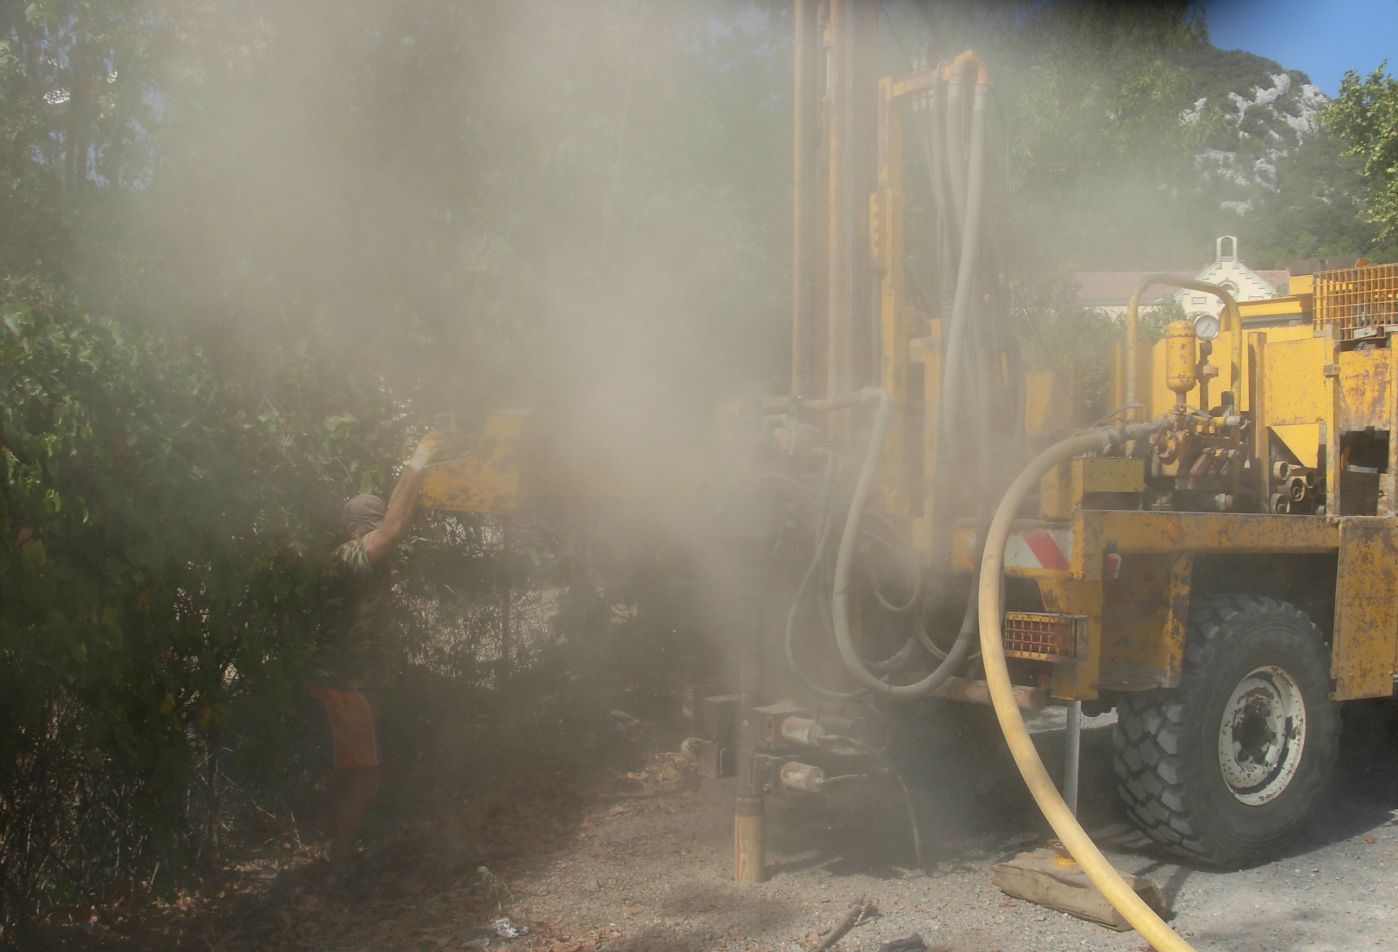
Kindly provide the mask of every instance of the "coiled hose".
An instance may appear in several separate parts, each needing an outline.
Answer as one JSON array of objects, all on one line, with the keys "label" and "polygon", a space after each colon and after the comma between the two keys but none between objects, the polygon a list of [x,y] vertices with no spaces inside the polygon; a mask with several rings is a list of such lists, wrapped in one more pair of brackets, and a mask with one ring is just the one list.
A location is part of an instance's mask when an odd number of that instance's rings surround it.
[{"label": "coiled hose", "polygon": [[1013,695],[1002,643],[1003,591],[1003,564],[1006,544],[1015,518],[1025,497],[1051,468],[1081,453],[1104,449],[1112,443],[1141,437],[1161,426],[1152,422],[1117,429],[1094,429],[1055,444],[1038,455],[1015,479],[996,510],[988,532],[980,568],[979,606],[982,661],[994,708],[1009,749],[1032,796],[1062,843],[1102,895],[1158,952],[1193,952],[1192,947],[1170,928],[1122,878],[1088,836],[1059,793],[1034,746]]},{"label": "coiled hose", "polygon": [[[836,471],[835,460],[832,456],[825,477],[827,492],[822,503],[810,561],[800,580],[786,616],[783,641],[788,667],[812,691],[829,699],[856,699],[868,694],[868,689],[838,690],[820,683],[806,671],[797,657],[796,632],[800,612],[813,585],[817,596],[817,611],[826,632],[833,640],[834,632],[829,599],[830,573],[820,571],[826,566],[826,553],[837,522],[834,514]],[[879,580],[875,579],[871,590],[882,607],[891,613],[899,614],[917,611],[922,598],[922,579],[909,543],[897,536],[897,529],[872,510],[865,510],[865,517],[874,517],[874,522],[883,521],[888,535],[867,526],[861,526],[861,537],[884,547],[896,556],[905,556],[909,570],[909,591],[901,603],[896,602],[883,591]],[[870,670],[880,675],[902,669],[919,644],[940,660],[948,655],[931,640],[920,620],[916,623],[914,635],[893,655],[880,661],[862,659]],[[974,611],[974,597],[968,603],[970,610]]]},{"label": "coiled hose", "polygon": [[974,638],[976,615],[969,600],[962,626],[953,645],[935,669],[918,682],[905,685],[891,685],[868,668],[855,647],[850,624],[849,592],[855,546],[860,532],[860,524],[883,446],[891,409],[891,399],[888,393],[878,388],[865,388],[854,394],[858,401],[875,404],[875,415],[864,460],[856,483],[836,557],[831,608],[837,649],[846,667],[855,679],[875,695],[901,700],[926,697],[954,673],[969,653]]}]

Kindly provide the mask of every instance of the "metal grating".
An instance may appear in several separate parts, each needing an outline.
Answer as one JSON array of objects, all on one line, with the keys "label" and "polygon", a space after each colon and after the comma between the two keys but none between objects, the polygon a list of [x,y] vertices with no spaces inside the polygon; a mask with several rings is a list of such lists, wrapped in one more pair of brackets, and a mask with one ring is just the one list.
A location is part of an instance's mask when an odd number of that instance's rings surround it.
[{"label": "metal grating", "polygon": [[1077,656],[1079,643],[1085,637],[1087,616],[1042,612],[1006,612],[1003,642],[1006,656],[1022,659],[1055,662],[1071,661]]},{"label": "metal grating", "polygon": [[1329,325],[1335,328],[1336,340],[1350,340],[1383,334],[1387,325],[1398,325],[1398,264],[1383,264],[1335,270],[1316,274],[1314,278],[1314,319],[1317,330]]}]

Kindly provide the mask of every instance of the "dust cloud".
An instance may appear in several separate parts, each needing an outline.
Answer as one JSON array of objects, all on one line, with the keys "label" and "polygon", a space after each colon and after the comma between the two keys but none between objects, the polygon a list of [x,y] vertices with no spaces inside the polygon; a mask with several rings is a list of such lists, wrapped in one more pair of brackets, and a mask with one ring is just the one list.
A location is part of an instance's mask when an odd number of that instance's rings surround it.
[{"label": "dust cloud", "polygon": [[[136,206],[118,210],[116,227],[132,255],[109,263],[117,308],[146,304],[167,322],[197,330],[216,358],[256,373],[260,354],[298,352],[308,381],[379,380],[403,418],[459,434],[474,432],[495,409],[528,407],[560,456],[617,479],[652,518],[701,522],[721,503],[695,503],[695,490],[722,484],[746,458],[712,436],[723,401],[786,392],[790,278],[790,10],[762,3],[563,2],[385,4],[364,0],[282,3],[251,1],[207,6],[191,28],[164,36],[152,50],[150,103],[162,157]],[[1006,321],[1024,308],[1008,298],[1009,275],[1020,277],[1020,296],[1048,295],[1049,273],[1096,243],[1116,243],[1125,230],[1094,231],[1105,218],[1066,213],[1063,196],[1082,196],[1084,176],[1072,171],[1072,143],[1016,97],[1038,89],[1048,69],[1074,94],[1095,95],[1091,78],[1050,59],[1013,19],[992,20],[961,6],[929,17],[921,4],[889,4],[879,16],[881,71],[902,73],[984,40],[993,77],[1006,74],[987,137],[991,180],[982,299]],[[970,412],[965,448],[996,473],[1013,463],[1018,426],[1014,396],[977,377],[959,398]],[[924,230],[939,200],[925,185],[929,154],[909,143],[909,191],[914,307],[939,314],[949,297],[927,267],[936,240]],[[1114,174],[1093,178],[1092,195],[1112,197],[1127,232],[1176,201],[1159,186],[1125,215],[1118,199],[1160,166],[1122,161]],[[710,539],[681,541],[711,577],[727,579],[709,605],[715,630],[733,633],[732,551]],[[977,479],[974,468],[958,484],[971,510],[989,510],[999,478]],[[1060,149],[1057,172],[1029,180],[1018,161],[1044,144]],[[176,264],[142,270],[140,248]],[[811,521],[816,498],[804,489],[797,518]],[[1033,216],[1044,206],[1064,212],[1052,228]],[[750,528],[791,513],[733,517]],[[1012,332],[974,346],[1012,348]]]},{"label": "dust cloud", "polygon": [[[495,411],[523,408],[546,455],[588,472],[627,498],[601,503],[611,519],[586,522],[603,533],[605,570],[538,581],[545,610],[558,591],[603,572],[680,588],[727,555],[694,533],[715,507],[713,488],[733,469],[731,445],[714,441],[723,402],[787,389],[790,15],[781,5],[544,0],[509,3],[244,0],[203,5],[153,42],[145,67],[157,165],[130,206],[113,210],[122,254],[93,261],[111,307],[189,335],[222,367],[264,383],[266,406],[308,401],[326,419],[348,412],[354,388],[380,387],[393,419],[355,421],[367,440],[392,425],[414,433],[437,428],[465,447]],[[698,608],[713,632],[731,632],[732,593],[725,588]],[[495,594],[465,615],[499,626]],[[658,557],[681,578],[655,580]],[[482,538],[498,547],[502,537],[487,524]]]},{"label": "dust cloud", "polygon": [[544,0],[515,3],[254,2],[210,6],[196,32],[166,37],[152,70],[161,91],[149,104],[159,121],[163,157],[138,205],[118,220],[124,242],[177,262],[167,274],[128,271],[118,284],[124,305],[144,304],[202,331],[231,354],[254,355],[263,347],[304,346],[313,372],[382,377],[418,416],[470,430],[495,409],[525,406],[558,421],[560,430],[604,456],[685,446],[719,394],[784,387],[785,84],[765,85],[784,70],[782,18],[750,7]]}]

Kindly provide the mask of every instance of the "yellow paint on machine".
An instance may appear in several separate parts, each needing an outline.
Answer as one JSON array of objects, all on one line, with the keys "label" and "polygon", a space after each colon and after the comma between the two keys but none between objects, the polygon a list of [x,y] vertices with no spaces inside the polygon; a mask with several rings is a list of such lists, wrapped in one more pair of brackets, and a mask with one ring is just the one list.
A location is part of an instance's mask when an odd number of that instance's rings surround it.
[{"label": "yellow paint on machine", "polygon": [[521,503],[521,473],[527,413],[511,411],[494,414],[488,420],[475,449],[470,453],[429,466],[423,476],[422,503],[426,508],[454,512],[509,514],[517,511]]},{"label": "yellow paint on machine", "polygon": [[1331,671],[1336,684],[1332,695],[1337,699],[1391,696],[1395,670],[1398,666],[1398,551],[1393,522],[1387,519],[1351,519],[1341,521],[1336,596],[1336,612]]},{"label": "yellow paint on machine", "polygon": [[446,512],[509,515],[527,506],[562,500],[600,500],[650,496],[662,485],[677,493],[692,491],[685,479],[683,466],[677,461],[668,461],[663,472],[630,471],[618,473],[559,455],[557,443],[536,433],[534,417],[525,411],[506,411],[490,415],[474,448],[431,465],[425,470],[421,497],[424,508]]}]

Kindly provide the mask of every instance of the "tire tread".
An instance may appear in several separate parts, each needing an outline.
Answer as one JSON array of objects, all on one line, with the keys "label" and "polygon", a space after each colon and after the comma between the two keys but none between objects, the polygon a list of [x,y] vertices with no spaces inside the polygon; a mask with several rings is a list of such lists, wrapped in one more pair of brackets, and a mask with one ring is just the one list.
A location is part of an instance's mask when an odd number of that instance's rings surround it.
[{"label": "tire tread", "polygon": [[[1231,619],[1241,614],[1281,614],[1310,629],[1319,644],[1323,638],[1305,613],[1288,603],[1258,596],[1229,595],[1200,597],[1192,607],[1180,688],[1126,695],[1118,706],[1118,721],[1114,731],[1114,767],[1120,795],[1131,817],[1149,837],[1170,851],[1198,863],[1220,866],[1238,866],[1257,858],[1240,844],[1207,830],[1188,788],[1187,739],[1184,734],[1192,727],[1187,712],[1196,708],[1207,685],[1198,672],[1210,671],[1225,641],[1224,634]],[[1334,743],[1319,743],[1319,755],[1331,762],[1296,778],[1317,788],[1300,792],[1301,800],[1319,798],[1330,775],[1336,752]]]}]

